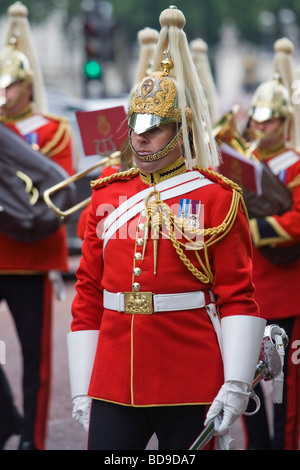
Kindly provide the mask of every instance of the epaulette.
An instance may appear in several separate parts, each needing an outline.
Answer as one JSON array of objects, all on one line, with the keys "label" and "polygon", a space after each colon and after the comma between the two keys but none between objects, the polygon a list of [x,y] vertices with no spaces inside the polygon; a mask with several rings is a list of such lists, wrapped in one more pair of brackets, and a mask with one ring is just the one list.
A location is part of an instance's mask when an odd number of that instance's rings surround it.
[{"label": "epaulette", "polygon": [[91,181],[90,185],[93,190],[96,190],[104,187],[116,181],[125,181],[129,180],[133,178],[139,174],[139,169],[137,168],[133,168],[122,172],[115,173],[106,177],[102,178],[99,178],[95,180]]},{"label": "epaulette", "polygon": [[40,149],[40,152],[46,155],[51,158],[62,151],[70,141],[71,134],[71,130],[70,125],[68,119],[63,116],[52,114],[44,113],[43,116],[51,120],[58,122],[58,126],[57,130],[52,138],[45,146]]},{"label": "epaulette", "polygon": [[212,181],[222,186],[223,188],[228,189],[234,190],[242,194],[242,188],[231,180],[223,175],[212,170],[199,167],[193,167],[193,170],[199,171],[199,172]]},{"label": "epaulette", "polygon": [[42,115],[49,119],[51,119],[60,123],[62,122],[67,123],[69,124],[69,120],[65,116],[56,114],[49,113],[45,112],[46,113],[42,113]]},{"label": "epaulette", "polygon": [[210,169],[205,169],[198,167],[194,167],[193,169],[198,171],[213,182],[218,184],[225,189],[233,191],[233,195],[238,194],[239,200],[241,201],[241,205],[244,212],[249,225],[249,218],[248,213],[243,197],[243,192],[241,187],[228,178],[223,175],[216,172]]}]

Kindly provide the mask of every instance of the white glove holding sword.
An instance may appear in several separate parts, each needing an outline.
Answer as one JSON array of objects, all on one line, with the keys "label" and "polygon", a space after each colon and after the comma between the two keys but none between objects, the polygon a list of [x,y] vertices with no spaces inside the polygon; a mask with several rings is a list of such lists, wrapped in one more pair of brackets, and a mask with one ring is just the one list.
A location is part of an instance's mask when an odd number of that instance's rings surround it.
[{"label": "white glove holding sword", "polygon": [[224,375],[225,381],[209,409],[206,417],[205,426],[219,415],[221,422],[216,430],[215,435],[220,436],[225,435],[234,421],[244,413],[247,407],[251,392],[252,384],[259,355],[266,321],[258,317],[242,315],[224,317],[221,321],[221,344],[224,368]]}]

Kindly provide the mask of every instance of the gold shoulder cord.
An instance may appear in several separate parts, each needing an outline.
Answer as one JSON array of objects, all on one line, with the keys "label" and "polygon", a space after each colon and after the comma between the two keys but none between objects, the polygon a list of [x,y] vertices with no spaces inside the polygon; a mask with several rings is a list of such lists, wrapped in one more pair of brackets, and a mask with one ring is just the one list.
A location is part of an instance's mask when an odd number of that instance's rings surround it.
[{"label": "gold shoulder cord", "polygon": [[[147,213],[148,226],[145,235],[144,253],[145,252],[147,239],[151,227],[154,253],[154,273],[156,273],[157,253],[157,249],[159,234],[170,239],[176,252],[183,263],[192,274],[204,284],[213,283],[213,274],[210,266],[208,254],[208,248],[215,244],[227,235],[231,229],[236,218],[240,201],[248,220],[247,211],[243,201],[241,188],[230,180],[210,170],[205,169],[205,172],[216,176],[232,188],[232,199],[230,208],[224,220],[219,226],[206,229],[195,229],[190,227],[184,217],[178,218],[167,204],[162,201],[159,196],[159,193],[153,185],[153,191],[148,196],[145,202],[145,206]],[[134,175],[139,173],[139,169],[134,168],[123,172],[116,173],[104,178],[101,178],[91,182],[91,187],[94,188],[104,183],[108,183],[117,178]],[[183,249],[187,247],[188,242],[188,248],[194,251],[202,271],[196,268],[188,258]],[[176,230],[182,236],[185,242],[179,241],[175,234]],[[204,251],[205,262],[203,262],[199,254],[200,249]],[[162,232],[163,223],[167,233]],[[153,195],[155,200],[148,201]],[[194,169],[201,171],[201,168],[195,167]]]},{"label": "gold shoulder cord", "polygon": [[300,185],[300,175],[298,175],[289,183],[288,183],[287,187],[292,191],[294,188]]},{"label": "gold shoulder cord", "polygon": [[[45,116],[60,122],[56,133],[53,137],[44,147],[40,149],[40,152],[46,155],[51,158],[61,152],[65,148],[68,143],[70,139],[71,132],[69,122],[65,118],[57,116],[51,115],[47,115]],[[57,146],[58,142],[63,138],[63,139],[59,146]]]},{"label": "gold shoulder cord", "polygon": [[132,168],[132,169],[121,172],[113,173],[113,174],[103,178],[99,178],[90,182],[92,183],[90,183],[91,188],[95,188],[98,186],[99,186],[104,183],[109,183],[115,179],[133,175],[140,173],[138,168]]},{"label": "gold shoulder cord", "polygon": [[[198,279],[204,284],[213,283],[213,274],[210,266],[208,254],[208,249],[227,235],[231,229],[233,225],[237,215],[239,204],[241,201],[244,208],[247,219],[248,218],[246,209],[243,202],[242,193],[240,187],[224,177],[217,174],[212,171],[205,170],[205,172],[216,175],[232,188],[232,199],[230,208],[224,220],[219,226],[206,229],[195,229],[190,227],[184,217],[177,218],[174,213],[167,204],[160,200],[159,193],[155,190],[150,194],[145,203],[147,212],[148,227],[147,234],[150,226],[153,234],[154,250],[154,272],[156,272],[156,263],[158,236],[158,231],[162,236],[166,236],[170,239],[177,254],[188,270]],[[184,252],[183,248],[187,248],[188,242],[188,248],[194,251],[202,271],[196,268],[188,258]],[[185,242],[179,241],[176,237],[176,231],[182,236]],[[203,250],[205,262],[202,261],[199,251]],[[166,228],[167,234],[163,233],[162,229],[163,221]],[[148,204],[149,197],[154,195],[155,199]],[[202,170],[197,167],[196,170]]]}]

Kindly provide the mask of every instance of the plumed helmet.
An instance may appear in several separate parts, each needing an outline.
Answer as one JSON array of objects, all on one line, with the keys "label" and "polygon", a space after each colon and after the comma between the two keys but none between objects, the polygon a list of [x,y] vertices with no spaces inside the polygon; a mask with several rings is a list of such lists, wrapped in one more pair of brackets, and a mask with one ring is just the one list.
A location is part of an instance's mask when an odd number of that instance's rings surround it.
[{"label": "plumed helmet", "polygon": [[7,86],[17,80],[30,80],[33,85],[33,103],[36,111],[43,112],[46,110],[46,104],[45,89],[41,69],[30,26],[28,19],[28,11],[26,6],[19,1],[17,1],[8,8],[8,28],[4,47],[0,53],[0,58],[1,88]]},{"label": "plumed helmet", "polygon": [[185,18],[182,12],[175,7],[172,6],[162,12],[159,19],[161,27],[153,60],[152,72],[135,87],[129,107],[129,126],[135,133],[141,133],[154,127],[171,122],[177,122],[183,141],[183,149],[188,167],[199,165],[203,167],[217,167],[219,162],[219,154],[212,134],[211,121],[207,101],[194,64],[183,28],[185,24]]},{"label": "plumed helmet", "polygon": [[9,43],[5,48],[0,51],[0,88],[4,89],[13,83],[22,80],[27,80],[31,82],[33,74],[29,61],[27,57],[24,53],[17,49],[17,44],[18,38],[16,34],[10,38]]},{"label": "plumed helmet", "polygon": [[[158,126],[164,124],[171,122],[182,122],[181,111],[178,106],[178,98],[175,80],[170,74],[170,69],[172,66],[172,60],[166,59],[163,63],[164,70],[160,72],[155,72],[145,77],[138,85],[132,99],[129,112],[129,126],[135,133],[139,134]],[[188,117],[191,119],[191,109],[186,111]]]},{"label": "plumed helmet", "polygon": [[253,96],[249,113],[250,117],[259,123],[275,117],[281,117],[285,118],[291,116],[293,112],[289,91],[287,89],[280,81],[278,75],[272,79],[261,84],[257,89]]}]

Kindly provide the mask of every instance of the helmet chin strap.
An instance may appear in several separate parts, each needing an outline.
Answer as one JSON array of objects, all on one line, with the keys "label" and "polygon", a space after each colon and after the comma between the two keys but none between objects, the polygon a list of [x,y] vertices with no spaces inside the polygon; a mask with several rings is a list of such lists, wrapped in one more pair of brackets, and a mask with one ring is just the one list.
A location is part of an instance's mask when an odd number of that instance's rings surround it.
[{"label": "helmet chin strap", "polygon": [[129,143],[134,156],[139,160],[141,161],[148,162],[155,161],[160,159],[167,155],[168,153],[174,149],[177,144],[181,139],[183,134],[181,126],[180,129],[164,148],[153,154],[151,154],[144,156],[138,154],[132,144],[131,138],[132,130],[130,130],[129,135]]}]

